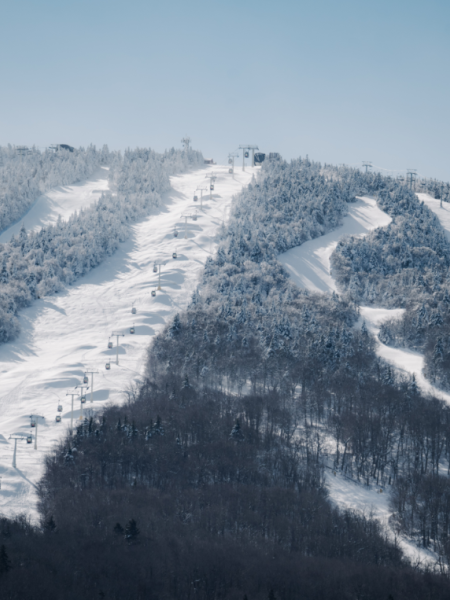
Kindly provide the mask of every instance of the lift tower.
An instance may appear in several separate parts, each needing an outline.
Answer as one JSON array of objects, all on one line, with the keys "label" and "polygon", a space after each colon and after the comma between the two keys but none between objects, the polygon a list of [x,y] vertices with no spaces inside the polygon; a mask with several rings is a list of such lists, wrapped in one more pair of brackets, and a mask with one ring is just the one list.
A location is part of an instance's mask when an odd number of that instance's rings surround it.
[{"label": "lift tower", "polygon": [[234,173],[234,159],[238,157],[240,155],[236,152],[235,152],[228,154],[228,164],[232,166],[229,169],[229,173],[232,174]]},{"label": "lift tower", "polygon": [[366,175],[368,173],[368,169],[371,169],[372,167],[372,163],[369,161],[364,161],[363,163],[363,167],[365,167],[366,171],[365,170]]},{"label": "lift tower", "polygon": [[214,183],[217,178],[217,176],[213,173],[209,174],[211,175],[206,175],[205,178],[210,180],[210,186],[209,184],[210,192],[210,200],[212,200],[212,193],[211,193],[214,189]]},{"label": "lift tower", "polygon": [[252,152],[252,156],[251,165],[253,168],[254,164],[254,154],[255,150],[259,150],[258,146],[254,145],[240,145],[239,147],[243,152],[243,163],[242,170],[245,171],[245,158],[248,158],[249,154],[248,151],[251,150]]},{"label": "lift tower", "polygon": [[116,364],[119,365],[119,355],[118,351],[119,345],[119,337],[124,337],[124,334],[121,332],[112,332],[111,337],[116,337]]},{"label": "lift tower", "polygon": [[160,279],[161,275],[161,267],[166,265],[168,261],[158,262],[155,261],[154,264],[158,269],[158,285],[157,290],[161,291]]},{"label": "lift tower", "polygon": [[13,460],[12,464],[13,468],[17,468],[16,460],[17,448],[17,441],[20,440],[26,440],[28,436],[26,434],[22,433],[17,433],[15,434],[11,434],[9,438],[14,440],[14,447]]},{"label": "lift tower", "polygon": [[185,136],[181,141],[184,147],[185,152],[186,151],[189,151],[189,147],[191,139],[187,136]]},{"label": "lift tower", "polygon": [[407,177],[410,189],[412,190],[414,186],[414,190],[415,188],[415,179],[417,175],[417,170],[415,169],[408,169],[407,172]]}]

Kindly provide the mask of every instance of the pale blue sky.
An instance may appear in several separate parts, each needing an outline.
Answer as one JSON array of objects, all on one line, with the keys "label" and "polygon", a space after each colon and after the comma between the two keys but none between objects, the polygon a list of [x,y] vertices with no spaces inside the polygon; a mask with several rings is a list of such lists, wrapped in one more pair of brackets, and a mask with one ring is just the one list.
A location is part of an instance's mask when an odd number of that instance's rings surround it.
[{"label": "pale blue sky", "polygon": [[158,150],[180,145],[182,135],[190,135],[196,148],[222,162],[241,143],[257,143],[262,151],[279,151],[286,159],[307,154],[320,162],[359,164],[365,159],[388,169],[416,168],[425,176],[450,180],[450,123],[450,0],[296,0],[227,0],[167,0],[163,2],[132,0],[0,0],[0,143],[46,146],[54,142],[81,145],[106,143],[113,149],[148,145]]}]

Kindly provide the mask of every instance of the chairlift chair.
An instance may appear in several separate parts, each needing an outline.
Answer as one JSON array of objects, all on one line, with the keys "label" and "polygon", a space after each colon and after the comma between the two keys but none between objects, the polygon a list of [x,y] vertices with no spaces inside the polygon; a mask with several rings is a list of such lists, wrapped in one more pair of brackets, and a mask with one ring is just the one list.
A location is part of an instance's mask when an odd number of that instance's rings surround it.
[{"label": "chairlift chair", "polygon": [[87,384],[89,380],[87,376],[88,375],[85,375],[83,381],[84,384]]},{"label": "chairlift chair", "polygon": [[32,442],[32,435],[27,435],[26,440],[27,444],[31,444]]},{"label": "chairlift chair", "polygon": [[63,408],[61,404],[58,404],[57,410],[59,411],[57,412],[62,412]]},{"label": "chairlift chair", "polygon": [[136,314],[137,313],[137,309],[134,307],[132,307],[132,312],[131,310],[132,314]]},{"label": "chairlift chair", "polygon": [[154,265],[153,270],[154,273],[157,273],[158,271],[158,269],[156,265]]},{"label": "chairlift chair", "polygon": [[173,259],[177,259],[177,252],[173,252],[172,257]]},{"label": "chairlift chair", "polygon": [[55,419],[56,422],[59,423],[61,422],[61,416],[59,415],[57,415]]},{"label": "chairlift chair", "polygon": [[110,370],[110,364],[109,362],[105,364],[105,368],[106,370]]}]

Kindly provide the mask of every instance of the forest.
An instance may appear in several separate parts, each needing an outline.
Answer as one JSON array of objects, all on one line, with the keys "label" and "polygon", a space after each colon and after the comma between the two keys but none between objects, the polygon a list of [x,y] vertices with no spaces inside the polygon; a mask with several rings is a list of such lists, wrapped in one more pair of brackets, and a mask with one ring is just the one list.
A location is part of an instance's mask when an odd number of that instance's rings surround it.
[{"label": "forest", "polygon": [[[442,401],[422,394],[414,380],[397,374],[375,354],[375,341],[364,326],[357,328],[359,302],[385,301],[401,291],[403,250],[397,239],[401,234],[410,249],[411,286],[405,289],[401,306],[410,306],[418,288],[425,297],[427,287],[412,278],[446,273],[447,247],[440,225],[399,181],[300,159],[287,163],[279,159],[265,163],[261,175],[235,198],[228,226],[222,228],[217,254],[207,260],[202,278],[187,310],[179,312],[148,348],[146,375],[139,387],[128,389],[122,406],[110,406],[79,425],[74,436],[67,435],[46,458],[45,472],[38,489],[41,524],[35,527],[24,517],[0,520],[0,584],[5,598],[58,599],[86,598],[139,599],[158,598],[308,600],[353,598],[370,600],[443,599],[449,597],[450,526],[450,409]],[[277,259],[279,253],[336,227],[358,194],[378,195],[380,205],[394,218],[386,233],[374,232],[363,252],[359,240],[348,239],[336,249],[333,266],[343,293],[315,294],[295,287]],[[375,484],[390,495],[393,515],[389,532],[369,515],[336,509],[328,495],[325,472],[330,469],[362,485]],[[436,568],[411,563],[403,554],[398,540],[403,537],[436,554]],[[127,190],[135,180],[124,158],[112,176]],[[413,214],[423,251],[417,253],[402,212]],[[362,273],[372,276],[369,300]],[[145,196],[154,190],[137,186],[132,193]],[[387,251],[382,254],[379,235],[384,236]]]},{"label": "forest", "polygon": [[12,238],[9,243],[0,244],[0,342],[5,342],[17,336],[19,332],[17,314],[20,309],[30,305],[33,300],[57,292],[65,285],[69,285],[98,265],[116,250],[119,243],[128,237],[131,225],[148,215],[151,209],[159,206],[162,194],[170,188],[169,176],[203,163],[201,153],[191,150],[187,152],[171,150],[161,154],[145,149],[137,149],[123,154],[118,153],[111,157],[109,176],[114,195],[104,195],[90,207],[72,215],[67,222],[60,220],[54,225],[49,225],[36,232],[27,232],[23,226],[18,235]]}]

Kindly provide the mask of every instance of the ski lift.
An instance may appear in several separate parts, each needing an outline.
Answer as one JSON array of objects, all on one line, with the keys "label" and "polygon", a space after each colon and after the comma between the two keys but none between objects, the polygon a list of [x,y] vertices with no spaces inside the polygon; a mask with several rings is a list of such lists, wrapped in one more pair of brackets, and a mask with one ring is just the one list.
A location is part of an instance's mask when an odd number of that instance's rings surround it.
[{"label": "ski lift", "polygon": [[232,164],[232,160],[230,157],[228,160],[228,164]]},{"label": "ski lift", "polygon": [[178,232],[175,228],[174,233],[175,234],[173,234],[176,239],[178,236]]},{"label": "ski lift", "polygon": [[59,423],[61,422],[61,416],[59,415],[57,415],[55,419],[56,422]]},{"label": "ski lift", "polygon": [[151,292],[151,296],[154,297],[156,296],[156,290],[152,290]]},{"label": "ski lift", "polygon": [[86,403],[86,395],[82,395],[80,399],[80,400],[82,404]]},{"label": "ski lift", "polygon": [[108,349],[112,349],[113,348],[113,344],[112,341],[109,341],[108,344]]},{"label": "ski lift", "polygon": [[27,444],[31,444],[32,442],[32,435],[27,435],[26,440]]},{"label": "ski lift", "polygon": [[36,420],[32,418],[30,423],[31,427],[36,427]]},{"label": "ski lift", "polygon": [[196,195],[195,194],[193,199],[195,203],[196,202],[198,201],[198,196]]},{"label": "ski lift", "polygon": [[110,364],[109,362],[105,364],[105,368],[106,370],[110,370]]},{"label": "ski lift", "polygon": [[154,265],[153,270],[154,273],[157,273],[158,271],[158,269],[156,265]]},{"label": "ski lift", "polygon": [[135,333],[135,329],[134,326],[130,328],[130,334],[134,334]]},{"label": "ski lift", "polygon": [[83,383],[86,384],[87,384],[89,380],[88,379],[87,375],[85,375],[83,379]]},{"label": "ski lift", "polygon": [[249,157],[249,153],[247,150],[244,154],[245,158],[248,158]]},{"label": "ski lift", "polygon": [[229,174],[233,174],[233,169],[231,168],[228,170]]},{"label": "ski lift", "polygon": [[131,312],[132,314],[136,314],[137,313],[137,309],[134,307],[132,307],[132,311]]},{"label": "ski lift", "polygon": [[211,183],[210,186],[210,190],[213,191],[214,191],[214,184]]},{"label": "ski lift", "polygon": [[172,257],[173,259],[177,259],[177,252],[173,252]]},{"label": "ski lift", "polygon": [[61,404],[58,404],[57,410],[58,412],[62,412],[63,408]]}]

